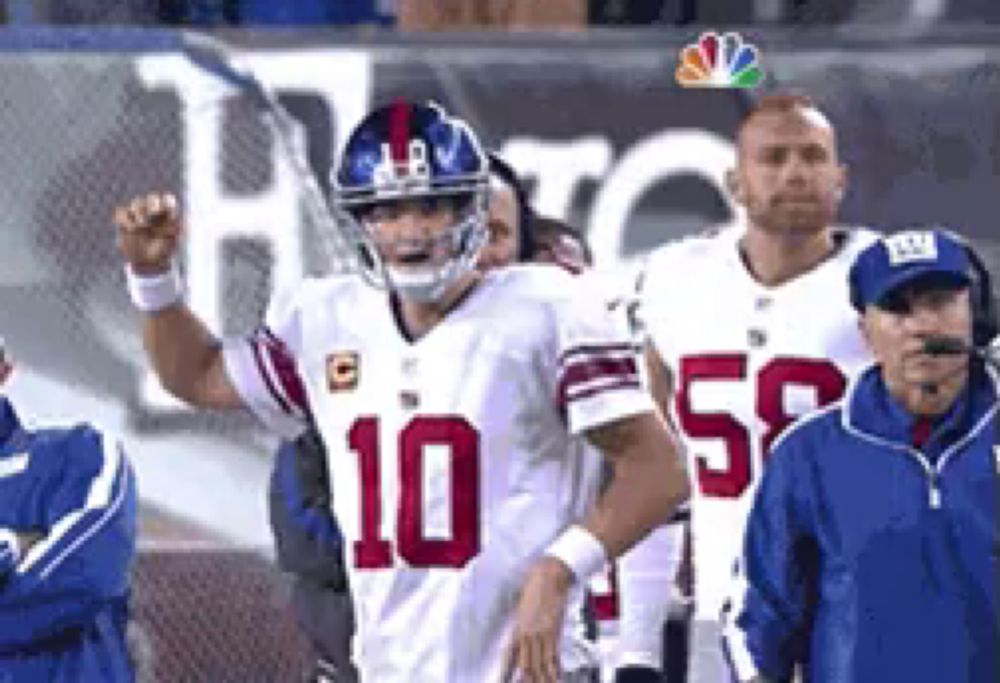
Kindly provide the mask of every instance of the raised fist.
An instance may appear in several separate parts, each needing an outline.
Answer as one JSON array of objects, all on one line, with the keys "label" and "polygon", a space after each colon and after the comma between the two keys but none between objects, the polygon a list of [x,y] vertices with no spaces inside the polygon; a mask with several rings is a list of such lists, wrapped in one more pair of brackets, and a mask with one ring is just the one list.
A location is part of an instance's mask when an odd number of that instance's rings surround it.
[{"label": "raised fist", "polygon": [[151,193],[134,199],[115,209],[113,220],[119,230],[118,245],[124,257],[135,273],[141,275],[153,275],[167,271],[178,245],[182,225],[176,197],[169,193]]}]

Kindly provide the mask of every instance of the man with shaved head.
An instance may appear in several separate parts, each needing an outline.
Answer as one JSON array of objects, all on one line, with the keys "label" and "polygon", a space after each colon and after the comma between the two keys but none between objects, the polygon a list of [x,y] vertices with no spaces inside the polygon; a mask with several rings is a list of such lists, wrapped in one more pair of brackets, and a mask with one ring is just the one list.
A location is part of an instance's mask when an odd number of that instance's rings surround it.
[{"label": "man with shaved head", "polygon": [[[745,117],[737,132],[737,164],[726,175],[726,186],[738,204],[745,208],[748,229],[742,241],[753,254],[762,256],[759,266],[763,271],[761,279],[778,281],[789,278],[785,271],[798,269],[800,263],[811,264],[828,252],[832,238],[830,226],[834,219],[846,186],[846,167],[838,160],[835,131],[826,116],[806,97],[785,95],[765,98]],[[765,258],[762,254],[778,249],[784,256]]]},{"label": "man with shaved head", "polygon": [[[847,270],[854,256],[875,239],[870,232],[833,226],[847,182],[847,170],[838,157],[835,129],[809,97],[780,94],[762,98],[742,120],[736,134],[736,162],[725,178],[726,188],[742,211],[734,224],[659,248],[647,261],[638,310],[646,332],[646,356],[652,390],[664,413],[677,425],[685,443],[693,490],[690,517],[694,604],[688,680],[705,683],[729,681],[720,642],[719,616],[727,595],[751,497],[774,439],[800,415],[839,398],[849,378],[869,361],[847,298]],[[667,611],[668,585],[675,577],[684,532],[680,523],[667,524],[626,555],[621,562],[622,638],[618,681],[659,681],[661,629]]]}]

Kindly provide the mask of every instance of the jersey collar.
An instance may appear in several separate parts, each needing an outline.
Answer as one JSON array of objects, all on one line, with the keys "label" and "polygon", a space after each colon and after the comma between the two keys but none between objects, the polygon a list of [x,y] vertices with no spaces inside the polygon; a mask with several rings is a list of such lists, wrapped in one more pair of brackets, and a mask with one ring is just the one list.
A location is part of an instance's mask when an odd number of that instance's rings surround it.
[{"label": "jersey collar", "polygon": [[[873,364],[858,379],[846,397],[846,418],[853,429],[878,439],[906,447],[912,446],[912,430],[917,419],[911,415],[888,393],[879,367]],[[933,428],[928,447],[933,449],[935,443],[945,434],[960,435],[974,428],[995,405],[997,398],[990,379],[984,370],[974,364],[970,371],[969,381],[947,412],[933,420]]]},{"label": "jersey collar", "polygon": [[763,284],[755,278],[748,264],[742,246],[743,231],[733,230],[730,236],[730,255],[735,268],[740,272],[743,280],[749,284],[751,291],[765,294],[774,295],[789,288],[790,283],[794,283],[813,276],[819,277],[825,270],[825,266],[839,257],[844,251],[852,236],[851,231],[838,227],[832,227],[831,232],[832,246],[823,258],[809,269],[778,285],[768,286]]}]

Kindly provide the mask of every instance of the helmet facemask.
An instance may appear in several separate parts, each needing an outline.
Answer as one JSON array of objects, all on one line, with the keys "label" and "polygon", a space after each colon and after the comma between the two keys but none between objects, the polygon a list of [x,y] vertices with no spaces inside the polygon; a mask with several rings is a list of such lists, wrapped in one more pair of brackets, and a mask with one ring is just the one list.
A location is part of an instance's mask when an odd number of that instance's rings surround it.
[{"label": "helmet facemask", "polygon": [[[359,202],[345,212],[345,223],[350,226],[350,235],[361,257],[362,271],[368,281],[376,286],[398,292],[400,296],[409,300],[427,303],[441,299],[452,285],[474,269],[478,253],[489,237],[486,225],[487,187],[484,179],[469,189],[457,192],[452,188],[381,201]],[[406,200],[431,201],[437,199],[451,200],[456,217],[453,224],[427,239],[388,242],[380,237],[376,223],[372,218],[373,211],[380,204]],[[384,257],[385,251],[406,252],[409,245],[415,254],[428,254],[428,261],[409,266],[404,263],[391,263]],[[443,260],[438,254],[445,252]]]}]

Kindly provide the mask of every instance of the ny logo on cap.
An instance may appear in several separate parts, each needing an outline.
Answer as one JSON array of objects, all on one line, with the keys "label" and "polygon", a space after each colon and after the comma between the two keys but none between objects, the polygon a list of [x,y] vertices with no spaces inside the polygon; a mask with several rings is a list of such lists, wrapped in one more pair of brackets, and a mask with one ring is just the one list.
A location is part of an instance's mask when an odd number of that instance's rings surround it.
[{"label": "ny logo on cap", "polygon": [[937,247],[934,233],[927,232],[908,231],[889,236],[884,241],[888,254],[890,265],[895,266],[917,261],[933,261],[937,259]]}]

